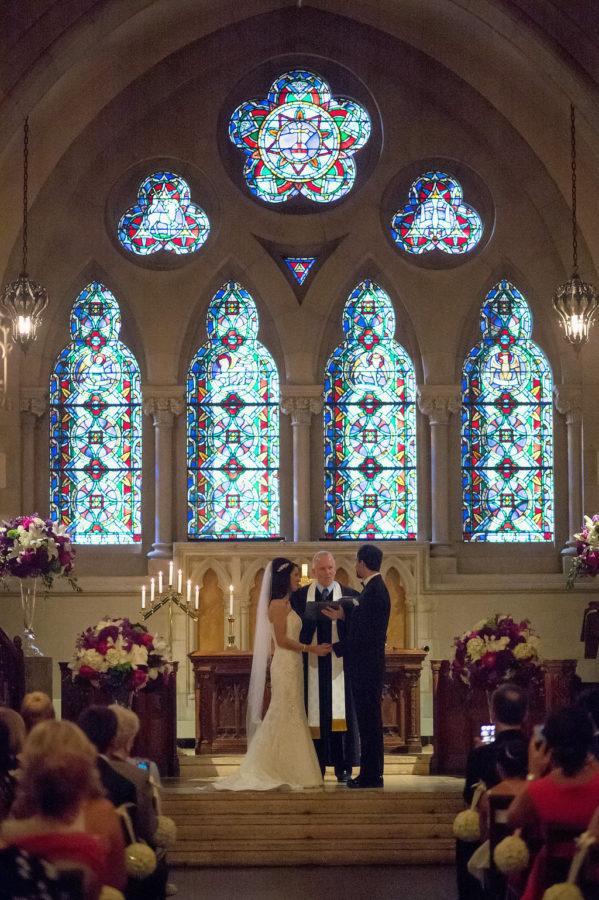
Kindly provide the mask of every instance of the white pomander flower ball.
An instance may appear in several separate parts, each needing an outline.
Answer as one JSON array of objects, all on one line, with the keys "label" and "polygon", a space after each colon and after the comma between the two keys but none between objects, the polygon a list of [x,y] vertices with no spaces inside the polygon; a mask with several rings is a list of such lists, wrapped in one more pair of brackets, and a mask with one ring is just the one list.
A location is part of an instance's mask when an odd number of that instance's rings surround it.
[{"label": "white pomander flower ball", "polygon": [[463,841],[471,842],[480,840],[480,829],[479,814],[471,809],[463,811],[456,815],[453,824],[453,832],[455,837]]},{"label": "white pomander flower ball", "polygon": [[517,835],[509,835],[497,844],[494,853],[494,861],[499,871],[506,875],[523,870],[528,866],[530,857],[529,851],[525,842]]},{"label": "white pomander flower ball", "polygon": [[129,876],[133,878],[142,879],[152,874],[156,868],[156,856],[152,848],[145,844],[140,842],[135,842],[127,846],[125,850],[126,866],[126,870]]},{"label": "white pomander flower ball", "polygon": [[170,848],[176,843],[177,837],[177,828],[176,824],[172,818],[161,814],[158,818],[158,824],[153,837],[153,843],[158,846],[164,848]]},{"label": "white pomander flower ball", "polygon": [[111,886],[103,885],[99,896],[99,900],[126,900],[122,892]]},{"label": "white pomander flower ball", "polygon": [[572,883],[559,883],[548,888],[543,895],[543,900],[584,900],[583,895],[577,886]]}]

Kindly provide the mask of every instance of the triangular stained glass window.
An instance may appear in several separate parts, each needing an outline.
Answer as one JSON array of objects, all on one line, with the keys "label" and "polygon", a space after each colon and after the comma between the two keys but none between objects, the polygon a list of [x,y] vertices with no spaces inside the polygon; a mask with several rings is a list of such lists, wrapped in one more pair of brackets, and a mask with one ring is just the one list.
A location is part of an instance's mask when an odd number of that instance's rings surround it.
[{"label": "triangular stained glass window", "polygon": [[316,261],[316,257],[284,257],[285,262],[293,274],[299,284],[302,285],[306,279],[313,265]]}]

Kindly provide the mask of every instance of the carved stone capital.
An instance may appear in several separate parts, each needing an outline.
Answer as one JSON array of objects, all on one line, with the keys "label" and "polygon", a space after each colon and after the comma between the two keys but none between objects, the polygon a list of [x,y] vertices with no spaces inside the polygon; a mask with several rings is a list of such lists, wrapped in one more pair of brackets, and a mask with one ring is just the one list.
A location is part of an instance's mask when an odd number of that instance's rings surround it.
[{"label": "carved stone capital", "polygon": [[175,417],[181,414],[184,410],[185,406],[183,398],[181,394],[173,394],[171,389],[171,395],[162,392],[149,396],[144,396],[142,408],[144,413],[153,417],[154,426],[156,427],[172,425]]},{"label": "carved stone capital", "polygon": [[419,386],[417,392],[418,405],[421,412],[428,417],[431,425],[440,424],[447,425],[450,415],[459,412],[461,405],[461,391],[459,385],[427,385]]},{"label": "carved stone capital", "polygon": [[285,414],[291,417],[292,426],[299,425],[309,425],[313,415],[318,414],[322,411],[323,403],[322,398],[306,396],[288,396],[282,398],[280,404],[281,411]]},{"label": "carved stone capital", "polygon": [[580,425],[582,421],[582,387],[579,385],[565,384],[554,385],[553,391],[555,403],[557,410],[562,414],[566,416],[566,423],[569,425]]},{"label": "carved stone capital", "polygon": [[48,409],[48,396],[47,391],[43,388],[22,388],[20,392],[20,396],[19,400],[21,413],[31,414],[38,418],[42,416]]}]

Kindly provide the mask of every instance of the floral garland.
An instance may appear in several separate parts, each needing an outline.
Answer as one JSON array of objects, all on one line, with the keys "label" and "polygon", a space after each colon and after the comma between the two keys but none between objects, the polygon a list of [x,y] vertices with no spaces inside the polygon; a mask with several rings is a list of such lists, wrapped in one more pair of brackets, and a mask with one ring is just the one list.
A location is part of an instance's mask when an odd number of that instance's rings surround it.
[{"label": "floral garland", "polygon": [[111,618],[107,617],[88,629],[77,638],[73,659],[69,664],[74,679],[80,679],[113,694],[139,691],[149,683],[167,675],[173,669],[164,654],[166,644],[148,632],[145,626],[139,623],[133,623],[127,618]]},{"label": "floral garland", "polygon": [[65,577],[73,589],[80,590],[72,573],[75,553],[70,538],[64,526],[56,525],[49,519],[44,520],[36,514],[29,516],[22,516],[0,522],[0,577],[5,579],[10,575],[20,579],[40,577],[47,589],[52,587],[54,577]]},{"label": "floral garland", "polygon": [[591,517],[584,516],[584,529],[573,537],[577,540],[577,554],[573,559],[568,574],[566,585],[568,589],[572,589],[577,578],[583,576],[590,576],[595,577],[599,572],[599,515],[595,514]]},{"label": "floral garland", "polygon": [[452,677],[458,678],[470,687],[491,691],[505,680],[527,685],[541,677],[541,668],[538,652],[539,641],[528,620],[518,622],[506,615],[497,614],[479,622],[470,630],[454,639],[455,655],[451,668]]}]

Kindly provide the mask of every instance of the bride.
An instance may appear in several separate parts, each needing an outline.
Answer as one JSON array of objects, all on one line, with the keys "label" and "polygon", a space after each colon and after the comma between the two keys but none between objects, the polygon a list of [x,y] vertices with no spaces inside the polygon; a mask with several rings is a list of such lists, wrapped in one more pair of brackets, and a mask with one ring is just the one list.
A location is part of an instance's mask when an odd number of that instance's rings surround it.
[{"label": "bride", "polygon": [[[322,785],[322,776],[305,714],[302,654],[309,651],[323,657],[331,652],[331,644],[305,646],[298,641],[302,621],[290,605],[289,596],[299,587],[300,575],[298,566],[286,558],[276,558],[267,567],[264,574],[257,613],[253,658],[248,697],[246,727],[249,747],[237,772],[212,784],[216,790],[268,790],[284,786],[296,790]],[[267,662],[273,638],[275,647],[270,668],[271,682],[271,701],[263,720],[262,713]]]}]

